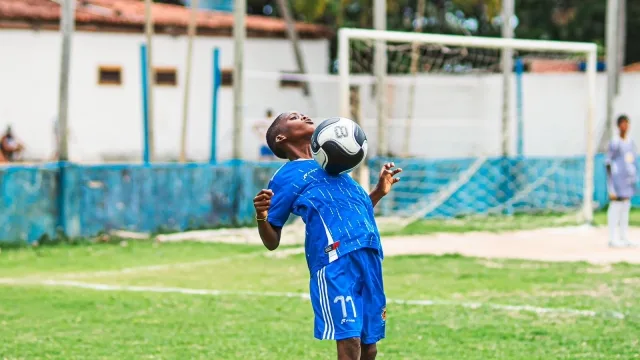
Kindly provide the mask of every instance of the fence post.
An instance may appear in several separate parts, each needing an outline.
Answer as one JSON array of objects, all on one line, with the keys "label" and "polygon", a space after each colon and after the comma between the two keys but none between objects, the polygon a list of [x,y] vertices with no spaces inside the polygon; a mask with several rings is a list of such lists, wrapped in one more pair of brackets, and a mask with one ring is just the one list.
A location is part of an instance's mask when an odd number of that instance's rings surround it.
[{"label": "fence post", "polygon": [[141,68],[142,101],[143,119],[143,164],[150,164],[150,148],[149,125],[149,104],[148,89],[149,91],[148,74],[149,71],[147,61],[147,48],[146,44],[142,44],[140,48]]},{"label": "fence post", "polygon": [[523,111],[523,86],[522,81],[524,70],[524,63],[521,58],[517,58],[515,66],[516,76],[516,107],[517,129],[517,153],[518,157],[524,157],[524,134]]},{"label": "fence post", "polygon": [[56,194],[57,196],[56,203],[57,213],[56,224],[57,232],[56,236],[61,233],[65,236],[69,235],[68,234],[67,221],[66,206],[67,184],[67,169],[68,163],[65,161],[58,161],[58,169],[57,167],[58,175],[57,177],[58,181],[58,186]]},{"label": "fence post", "polygon": [[220,54],[220,49],[216,47],[213,51],[213,67],[212,72],[213,76],[212,99],[212,118],[210,160],[210,164],[215,165],[217,162],[217,129],[218,111],[219,89],[221,85]]}]

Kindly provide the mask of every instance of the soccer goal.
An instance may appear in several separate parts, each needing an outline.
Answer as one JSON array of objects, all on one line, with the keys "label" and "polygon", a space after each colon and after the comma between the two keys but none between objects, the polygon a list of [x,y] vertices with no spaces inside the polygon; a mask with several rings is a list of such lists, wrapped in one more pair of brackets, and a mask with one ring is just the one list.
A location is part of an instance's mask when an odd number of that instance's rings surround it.
[{"label": "soccer goal", "polygon": [[[597,48],[595,44],[427,34],[354,29],[340,29],[338,57],[341,115],[359,121],[367,132],[370,152],[374,157],[370,164],[377,167],[383,161],[392,160],[404,169],[401,182],[379,207],[382,215],[396,218],[400,224],[407,225],[419,219],[455,219],[459,221],[481,217],[480,226],[493,227],[496,223],[486,220],[513,221],[520,218],[526,227],[538,221],[580,223],[590,222],[593,216],[594,162],[594,130]],[[514,65],[505,77],[503,61]],[[371,182],[376,181],[377,173],[371,169]]]}]

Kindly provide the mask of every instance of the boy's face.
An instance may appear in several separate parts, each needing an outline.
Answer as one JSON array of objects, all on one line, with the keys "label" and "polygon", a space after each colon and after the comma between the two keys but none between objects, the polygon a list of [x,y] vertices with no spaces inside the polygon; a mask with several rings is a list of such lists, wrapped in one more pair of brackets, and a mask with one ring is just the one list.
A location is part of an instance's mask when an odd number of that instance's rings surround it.
[{"label": "boy's face", "polygon": [[628,130],[629,125],[629,121],[627,120],[622,120],[618,126],[620,131],[624,133],[626,133]]},{"label": "boy's face", "polygon": [[286,116],[282,124],[283,134],[287,139],[294,140],[304,139],[306,138],[310,139],[313,134],[315,127],[313,122],[310,118],[305,115],[298,112],[289,112]]}]

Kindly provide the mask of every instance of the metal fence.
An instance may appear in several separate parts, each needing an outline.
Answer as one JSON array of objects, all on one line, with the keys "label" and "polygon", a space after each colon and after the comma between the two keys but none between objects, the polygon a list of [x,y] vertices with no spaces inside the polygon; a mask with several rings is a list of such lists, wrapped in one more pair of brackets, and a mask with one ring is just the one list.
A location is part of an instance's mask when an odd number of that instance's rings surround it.
[{"label": "metal fence", "polygon": [[[71,164],[49,164],[34,166],[16,166],[0,168],[0,241],[35,241],[44,236],[54,237],[62,233],[70,237],[88,237],[112,230],[125,230],[146,232],[173,231],[243,225],[251,223],[254,216],[252,199],[260,189],[264,188],[281,163],[256,163],[240,161],[216,165],[203,164],[105,165],[88,166]],[[482,210],[482,200],[475,195],[475,203],[453,200],[472,196],[469,191],[482,186],[485,196],[500,190],[500,184],[486,181],[492,177],[478,177],[482,183],[474,184],[474,178],[451,197],[453,205],[443,207],[448,212],[434,211],[433,216],[454,216]],[[436,161],[395,159],[399,166],[412,166],[424,171],[416,172],[421,178],[410,179],[411,171],[406,171],[397,191],[417,191],[401,188],[403,183],[432,181],[429,174],[433,174],[444,166],[450,169],[452,165],[461,171],[465,170],[464,161],[454,164],[449,160]],[[594,201],[602,207],[608,202],[607,198],[603,156],[597,156],[596,164]],[[408,205],[390,195],[388,203],[379,210],[385,215],[393,215]],[[487,160],[481,171],[502,174],[505,161]],[[527,198],[529,208],[545,203],[540,198],[552,195],[536,191]],[[372,159],[369,166],[377,167],[383,159]],[[583,166],[584,160],[569,162],[576,167]],[[640,197],[633,198],[634,205],[640,205]],[[372,170],[372,182],[377,180]],[[509,163],[521,161],[510,159]],[[524,163],[529,167],[534,163]]]}]

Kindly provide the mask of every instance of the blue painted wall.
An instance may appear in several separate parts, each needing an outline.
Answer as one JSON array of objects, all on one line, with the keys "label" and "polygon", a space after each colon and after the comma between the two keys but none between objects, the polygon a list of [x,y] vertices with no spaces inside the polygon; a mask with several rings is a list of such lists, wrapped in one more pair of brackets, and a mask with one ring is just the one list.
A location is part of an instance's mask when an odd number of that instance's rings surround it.
[{"label": "blue painted wall", "polygon": [[[34,241],[44,235],[52,236],[63,229],[71,237],[90,236],[113,229],[124,229],[136,231],[178,230],[247,224],[253,221],[254,214],[251,200],[260,189],[264,187],[281,163],[268,163],[231,162],[219,165],[200,164],[114,165],[84,166],[54,164],[31,167],[0,167],[0,241]],[[502,204],[516,192],[533,185],[550,166],[557,166],[550,177],[527,196],[505,208],[505,212],[544,210],[549,199],[561,199],[564,206],[573,207],[582,202],[582,182],[584,160],[579,158],[553,159],[537,158],[517,159],[497,159],[489,159],[473,177],[455,192],[444,204],[428,216],[433,217],[447,217],[481,213]],[[409,209],[420,199],[427,199],[457,174],[462,173],[473,163],[473,159],[431,160],[395,159],[396,164],[406,169],[399,187],[381,205],[381,211],[386,215]],[[603,207],[607,202],[603,156],[597,156],[596,164],[594,200]],[[415,181],[433,185],[416,194]],[[370,164],[375,170],[384,159],[375,159]],[[634,206],[640,206],[640,196],[633,199]],[[372,181],[376,181],[376,171],[372,171]],[[531,174],[522,178],[515,174]]]},{"label": "blue painted wall", "polygon": [[14,241],[20,239],[36,239],[45,234],[54,235],[58,218],[57,205],[58,177],[59,173],[57,166],[43,166],[39,167],[16,167],[0,168],[0,241]]}]

